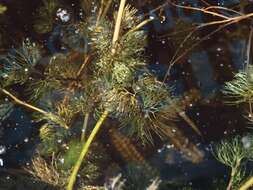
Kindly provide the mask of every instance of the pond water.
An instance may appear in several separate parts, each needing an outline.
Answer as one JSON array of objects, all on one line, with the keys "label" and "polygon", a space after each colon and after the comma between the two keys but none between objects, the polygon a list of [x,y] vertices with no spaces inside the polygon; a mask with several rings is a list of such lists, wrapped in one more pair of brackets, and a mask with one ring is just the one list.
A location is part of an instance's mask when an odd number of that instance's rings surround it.
[{"label": "pond water", "polygon": [[[202,135],[198,136],[185,120],[180,119],[176,122],[187,140],[196,146],[203,156],[203,161],[194,163],[194,155],[185,156],[184,151],[178,151],[170,140],[161,141],[155,137],[155,143],[151,146],[145,146],[138,144],[136,139],[123,136],[127,140],[120,142],[112,140],[116,135],[112,132],[101,131],[98,137],[99,141],[105,145],[107,153],[110,157],[105,165],[111,166],[105,169],[105,173],[97,181],[97,185],[101,186],[107,178],[107,173],[111,175],[120,171],[126,170],[131,164],[125,155],[117,149],[114,143],[129,142],[129,147],[133,146],[148,164],[158,172],[161,180],[168,183],[161,189],[183,189],[182,184],[193,189],[222,189],[215,185],[214,180],[227,182],[229,169],[215,159],[212,153],[212,145],[227,137],[249,133],[251,124],[245,118],[246,110],[239,106],[232,106],[224,104],[224,98],[221,92],[225,82],[233,79],[235,73],[243,70],[246,66],[248,40],[252,22],[251,18],[224,28],[210,36],[189,51],[190,47],[219,27],[210,26],[197,30],[187,43],[182,46],[179,45],[190,32],[192,27],[213,20],[217,18],[199,11],[190,11],[168,4],[159,11],[151,11],[165,2],[161,1],[129,1],[138,8],[137,14],[156,19],[143,27],[148,35],[148,42],[145,53],[148,58],[148,69],[162,82],[165,78],[165,83],[173,88],[173,94],[177,97],[185,97],[190,90],[196,90],[199,97],[197,101],[191,101],[188,105],[185,114],[195,123]],[[0,14],[0,53],[3,57],[11,48],[20,46],[23,40],[29,38],[43,47],[43,51],[46,56],[41,61],[47,63],[50,56],[60,53],[67,54],[72,48],[63,46],[62,33],[66,29],[68,24],[82,19],[85,15],[78,1],[72,0],[67,1],[62,0],[62,7],[55,13],[58,21],[54,23],[51,31],[45,34],[38,34],[34,29],[34,19],[38,12],[38,8],[42,6],[41,1],[33,0],[0,0],[0,5],[4,5],[8,8],[4,14]],[[5,180],[1,180],[0,189],[55,189],[47,184],[30,187],[30,182],[20,180],[19,176],[24,166],[29,165],[37,146],[40,142],[38,129],[40,124],[33,121],[33,116],[31,112],[16,104],[14,110],[5,120],[0,122],[0,176]],[[228,0],[202,1],[194,0],[184,1],[179,0],[174,2],[179,5],[198,7],[205,6],[221,6],[251,13],[253,9],[253,5],[250,1]],[[17,85],[12,88],[17,91],[21,99],[26,99],[22,86]],[[217,12],[230,16],[237,13],[231,13],[223,10]],[[252,165],[248,164],[246,169],[251,171]],[[86,43],[86,39],[82,39],[77,43]],[[171,64],[177,57],[181,57],[175,61],[170,69]],[[193,150],[192,154],[200,155]],[[132,157],[136,154],[129,152]],[[95,124],[93,119],[90,123]],[[170,68],[169,76],[167,72]],[[70,31],[72,26],[67,29]]]}]

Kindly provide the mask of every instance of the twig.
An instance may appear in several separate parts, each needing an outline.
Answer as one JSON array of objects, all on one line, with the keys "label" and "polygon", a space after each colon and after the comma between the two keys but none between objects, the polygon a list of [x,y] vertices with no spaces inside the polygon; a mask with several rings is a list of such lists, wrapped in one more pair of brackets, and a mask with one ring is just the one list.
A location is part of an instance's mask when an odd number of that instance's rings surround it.
[{"label": "twig", "polygon": [[143,21],[139,24],[133,28],[128,31],[125,35],[127,35],[138,30],[150,22],[154,20],[154,18],[151,18],[147,19]]},{"label": "twig", "polygon": [[98,26],[101,16],[103,12],[104,4],[104,0],[101,0],[101,4],[99,10],[96,23],[96,26]]},{"label": "twig", "polygon": [[103,12],[101,16],[99,21],[102,20],[103,20],[107,13],[111,5],[112,1],[113,0],[108,0],[107,4],[106,2],[106,7],[105,7]]},{"label": "twig", "polygon": [[[115,45],[118,40],[120,32],[120,28],[121,24],[124,11],[125,3],[126,5],[126,0],[121,0],[119,9],[118,14],[116,21],[115,28],[112,41],[113,46],[115,46]],[[116,49],[115,51],[115,47],[112,48],[112,53],[115,53]]]},{"label": "twig", "polygon": [[42,114],[52,121],[60,125],[65,128],[69,128],[68,127],[62,119],[58,116],[50,112],[48,112],[32,105],[25,102],[19,99],[8,91],[4,89],[0,88],[0,91],[4,94],[12,99],[15,103],[25,107],[34,111],[38,112]]},{"label": "twig", "polygon": [[23,106],[30,109],[43,114],[46,115],[50,114],[48,113],[50,112],[47,112],[39,108],[25,102],[19,99],[8,91],[4,89],[0,88],[0,91],[4,94],[11,98],[15,103]]},{"label": "twig", "polygon": [[85,55],[85,59],[84,59],[83,63],[77,73],[77,77],[78,79],[81,75],[86,65],[87,65],[91,58],[91,57],[90,53],[89,55]]},{"label": "twig", "polygon": [[229,19],[230,17],[225,16],[221,14],[211,11],[210,11],[206,9],[194,7],[188,6],[184,6],[173,3],[170,1],[168,1],[169,3],[176,7],[177,7],[190,10],[196,11],[200,11],[204,13],[219,17],[225,19]]},{"label": "twig", "polygon": [[[221,26],[217,29],[211,32],[207,35],[194,44],[188,49],[175,59],[172,59],[170,62],[169,67],[164,77],[163,83],[165,83],[166,79],[169,75],[171,70],[175,63],[179,61],[180,59],[186,55],[193,49],[201,43],[206,40],[211,36],[213,35],[224,28],[238,21],[232,20],[231,22],[227,23],[226,24]],[[193,34],[191,33],[186,37],[188,38],[190,37],[188,36]],[[179,45],[182,46],[182,44]]]},{"label": "twig", "polygon": [[180,111],[182,112],[178,112],[179,116],[189,125],[190,125],[191,128],[200,136],[202,136],[202,134],[193,121],[188,117],[184,111]]}]

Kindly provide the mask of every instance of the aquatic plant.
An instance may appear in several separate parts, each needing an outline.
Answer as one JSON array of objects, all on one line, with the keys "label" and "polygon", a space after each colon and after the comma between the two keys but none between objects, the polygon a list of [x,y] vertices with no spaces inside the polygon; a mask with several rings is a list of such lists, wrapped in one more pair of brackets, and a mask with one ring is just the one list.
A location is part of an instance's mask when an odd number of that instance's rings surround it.
[{"label": "aquatic plant", "polygon": [[56,0],[44,0],[42,1],[43,5],[37,10],[38,13],[35,19],[34,20],[34,29],[37,33],[42,34],[44,34],[50,32],[53,28],[53,26],[55,22],[55,20],[57,8],[59,8],[59,2]]},{"label": "aquatic plant", "polygon": [[[202,134],[186,115],[184,111],[186,107],[181,100],[171,94],[172,89],[156,79],[146,66],[146,58],[144,54],[144,50],[146,43],[146,34],[141,27],[150,22],[152,18],[142,21],[136,14],[137,10],[126,4],[126,0],[121,0],[118,13],[114,15],[115,23],[106,17],[112,1],[107,4],[102,3],[96,13],[90,13],[85,20],[76,25],[79,35],[88,39],[88,44],[84,44],[83,51],[78,52],[70,47],[70,53],[59,53],[47,58],[47,63],[43,63],[41,59],[42,50],[34,43],[28,40],[24,41],[22,48],[13,49],[1,62],[1,80],[0,89],[1,93],[14,103],[25,107],[37,113],[33,115],[37,123],[42,124],[40,131],[41,142],[37,150],[47,158],[53,155],[64,157],[65,163],[60,167],[64,171],[72,168],[72,172],[68,180],[67,190],[73,189],[77,174],[82,167],[83,160],[89,151],[96,135],[107,117],[117,120],[126,128],[129,134],[136,136],[144,142],[152,144],[154,134],[164,139],[169,138],[180,149],[192,157],[194,162],[200,161],[204,156],[193,143],[189,142],[173,122],[179,116],[189,123],[192,128],[200,135]],[[44,14],[38,17],[42,21],[46,13],[49,19],[56,8],[56,1],[44,0],[44,5],[39,12]],[[87,138],[88,124],[92,114],[99,120]],[[18,99],[19,94],[13,89],[14,85],[24,87],[25,100]],[[53,23],[48,20],[43,23],[37,23],[46,30],[42,33],[49,31]],[[75,118],[83,118],[82,132],[76,134],[74,131],[80,126],[80,122]],[[93,167],[87,170],[95,172],[98,163],[95,161],[94,165],[88,164]],[[80,134],[81,141],[75,142],[66,140],[70,138],[77,138]],[[71,149],[65,150],[58,144],[64,144]],[[88,7],[94,7],[92,1],[86,1]],[[135,151],[135,156],[144,161]],[[49,23],[49,28],[44,25]]]},{"label": "aquatic plant", "polygon": [[56,161],[54,157],[52,157],[52,160],[50,165],[46,162],[44,158],[43,158],[39,155],[37,155],[37,156],[33,158],[31,165],[25,169],[36,178],[38,178],[37,179],[52,185],[56,187],[60,187],[61,185],[65,183],[66,177],[63,176],[59,174],[56,168]]},{"label": "aquatic plant", "polygon": [[125,186],[125,179],[122,179],[122,174],[118,174],[118,175],[109,179],[108,182],[107,181],[104,185],[105,190],[109,190],[113,189],[118,190],[123,190],[123,189]]},{"label": "aquatic plant", "polygon": [[9,117],[13,110],[13,104],[9,102],[1,102],[0,107],[0,120],[4,120]]},{"label": "aquatic plant", "polygon": [[225,86],[223,92],[226,97],[230,99],[225,101],[227,102],[225,103],[234,104],[247,103],[251,104],[251,102],[253,94],[253,89],[252,66],[250,66],[247,71],[242,71],[236,74],[235,75],[234,80],[230,81],[225,83]]},{"label": "aquatic plant", "polygon": [[26,39],[23,43],[21,48],[17,49],[13,49],[8,55],[3,58],[2,62],[3,66],[3,70],[0,77],[5,79],[1,81],[3,87],[4,86],[8,86],[9,84],[13,84],[17,83],[24,84],[28,79],[31,71],[36,65],[40,59],[41,57],[40,50],[38,46],[34,43],[33,43],[28,39]]},{"label": "aquatic plant", "polygon": [[216,159],[231,169],[230,176],[230,178],[226,189],[229,190],[233,188],[238,188],[242,182],[245,177],[246,173],[244,166],[246,162],[252,160],[253,154],[253,148],[252,144],[253,140],[252,136],[245,136],[243,137],[237,136],[230,139],[224,140],[221,142],[215,145],[213,152]]}]

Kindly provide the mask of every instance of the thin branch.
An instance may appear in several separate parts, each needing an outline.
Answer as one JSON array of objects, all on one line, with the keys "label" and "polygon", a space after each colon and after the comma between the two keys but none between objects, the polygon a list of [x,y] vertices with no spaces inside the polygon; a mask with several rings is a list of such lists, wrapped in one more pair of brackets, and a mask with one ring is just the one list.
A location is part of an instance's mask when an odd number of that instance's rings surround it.
[{"label": "thin branch", "polygon": [[[112,41],[113,46],[115,46],[115,44],[118,40],[120,32],[120,30],[122,19],[124,13],[124,9],[126,2],[126,0],[121,0],[120,3],[120,5],[117,18],[116,21],[114,33]],[[113,54],[115,51],[115,47],[113,47],[112,50]]]},{"label": "thin branch", "polygon": [[202,134],[198,128],[192,120],[188,117],[184,111],[180,111],[182,112],[178,112],[179,116],[194,130],[199,136],[202,136]]},{"label": "thin branch", "polygon": [[67,129],[68,127],[64,121],[58,116],[50,112],[48,112],[32,105],[25,102],[19,99],[8,91],[4,89],[0,88],[0,91],[4,94],[9,97],[17,104],[25,107],[34,111],[38,112],[42,114],[52,121]]},{"label": "thin branch", "polygon": [[143,21],[133,28],[128,31],[125,35],[127,35],[138,30],[150,22],[154,20],[154,18],[150,18],[148,19],[147,19]]},{"label": "thin branch", "polygon": [[[188,49],[175,59],[171,59],[169,67],[164,77],[163,83],[165,83],[166,79],[169,75],[171,70],[175,63],[179,61],[180,59],[186,55],[193,49],[201,43],[206,40],[219,31],[228,26],[232,24],[237,22],[238,21],[234,20],[226,24],[221,26],[217,29],[213,31],[204,37],[194,44]],[[190,37],[188,36],[193,34],[191,33],[186,37],[188,38]],[[181,44],[180,46],[182,46]]]},{"label": "thin branch", "polygon": [[105,5],[104,0],[101,0],[101,4],[99,10],[96,22],[96,26],[98,26],[99,23],[101,19],[100,19],[102,15],[104,7],[104,3]]},{"label": "thin branch", "polygon": [[230,17],[225,16],[221,14],[211,11],[201,8],[194,7],[188,6],[184,6],[176,4],[170,1],[167,1],[174,6],[179,8],[191,10],[196,11],[200,11],[204,13],[209,14],[213,16],[215,16],[225,19],[229,19]]},{"label": "thin branch", "polygon": [[77,77],[78,79],[81,75],[85,67],[89,62],[91,59],[91,55],[90,54],[86,55],[85,53],[85,57],[83,63],[77,73]]},{"label": "thin branch", "polygon": [[105,17],[112,3],[112,0],[108,0],[107,4],[106,2],[106,7],[105,7],[103,12],[100,18],[100,20],[103,20]]},{"label": "thin branch", "polygon": [[23,106],[37,112],[41,113],[45,115],[47,115],[50,113],[48,112],[47,112],[39,108],[25,102],[19,99],[8,91],[4,89],[0,88],[0,91],[4,94],[12,99],[15,103]]}]

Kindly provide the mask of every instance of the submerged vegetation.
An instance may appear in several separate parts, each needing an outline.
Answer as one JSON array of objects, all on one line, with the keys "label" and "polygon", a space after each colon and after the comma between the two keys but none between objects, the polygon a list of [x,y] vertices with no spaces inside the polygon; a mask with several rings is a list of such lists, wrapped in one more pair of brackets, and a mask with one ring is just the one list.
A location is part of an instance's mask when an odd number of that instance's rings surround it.
[{"label": "submerged vegetation", "polygon": [[[48,49],[52,50],[51,55],[39,42],[26,38],[18,48],[12,48],[0,58],[0,120],[5,122],[19,105],[26,110],[30,116],[33,124],[37,127],[39,141],[33,153],[30,163],[22,168],[26,175],[55,189],[77,190],[90,189],[134,189],[139,190],[146,189],[150,190],[171,188],[182,189],[187,188],[162,179],[160,172],[145,155],[141,150],[153,150],[151,148],[170,141],[171,146],[182,153],[187,162],[197,164],[204,161],[205,153],[191,137],[205,139],[202,130],[188,114],[193,103],[202,101],[201,91],[195,88],[191,88],[181,96],[176,96],[175,87],[169,84],[174,66],[195,47],[225,27],[252,18],[252,13],[248,14],[224,7],[210,6],[200,8],[182,5],[169,1],[156,7],[151,13],[159,12],[159,18],[142,14],[129,2],[125,0],[116,1],[110,0],[95,1],[85,0],[80,0],[81,14],[80,19],[76,19],[69,9],[65,9],[63,1],[51,0],[43,0],[34,17],[32,28],[37,35],[45,36],[49,35]],[[166,19],[162,12],[168,5],[194,12],[199,12],[212,16],[213,21],[194,26],[192,31],[186,34],[183,40],[174,42],[178,48],[169,62],[168,69],[161,80],[149,67],[149,56],[146,52],[148,48],[149,32],[144,28],[155,22],[163,23]],[[231,168],[226,190],[237,189],[244,190],[253,185],[251,170],[247,168],[247,163],[253,159],[253,138],[251,134],[243,136],[227,137],[220,142],[216,142],[213,148],[214,157],[223,164]],[[247,64],[244,70],[239,71],[231,81],[226,82],[222,89],[225,104],[246,108],[248,121],[252,125],[252,108],[253,88],[252,67],[250,62],[252,33],[252,28],[248,37],[247,53]],[[193,37],[198,30],[218,25],[218,28],[195,42]],[[109,164],[117,154],[120,163]],[[8,9],[0,4],[0,14],[4,14]],[[178,21],[177,27],[181,30],[185,25]],[[108,148],[109,141],[114,147]],[[186,130],[181,126],[190,126]],[[121,162],[127,163],[123,168]],[[55,47],[56,43],[60,43],[59,47]],[[189,136],[184,131],[189,131]]]},{"label": "submerged vegetation", "polygon": [[226,189],[228,190],[231,189],[239,189],[241,182],[245,179],[246,171],[246,162],[252,160],[252,154],[253,148],[252,143],[253,139],[252,136],[245,136],[243,137],[237,136],[230,140],[225,140],[215,146],[214,153],[214,154],[218,161],[231,168],[230,177],[230,179]]}]

